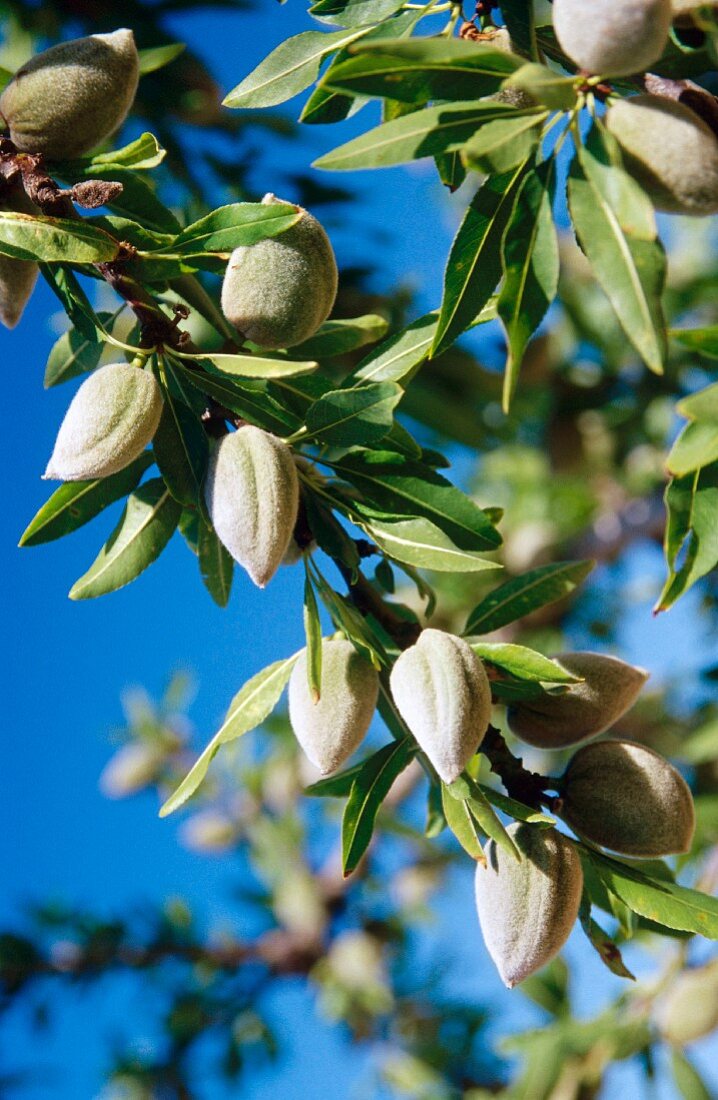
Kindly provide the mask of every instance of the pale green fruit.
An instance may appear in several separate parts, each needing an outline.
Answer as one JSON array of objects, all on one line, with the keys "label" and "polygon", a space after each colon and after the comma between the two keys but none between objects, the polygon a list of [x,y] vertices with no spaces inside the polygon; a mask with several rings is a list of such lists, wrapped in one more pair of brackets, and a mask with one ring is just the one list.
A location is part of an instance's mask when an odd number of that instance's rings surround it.
[{"label": "pale green fruit", "polygon": [[582,678],[582,682],[571,685],[567,693],[554,696],[547,695],[511,706],[507,710],[508,725],[514,734],[530,745],[545,749],[563,749],[593,738],[612,726],[635,702],[648,676],[645,670],[630,665],[614,657],[588,652],[562,653],[556,658],[567,671]]},{"label": "pale green fruit", "polygon": [[484,849],[487,865],[477,864],[475,879],[478,916],[485,943],[504,983],[511,988],[548,963],[563,947],[577,918],[583,887],[581,862],[574,844],[556,830],[523,823],[513,823],[507,830],[521,855],[520,862],[490,839]]},{"label": "pale green fruit", "polygon": [[180,832],[182,843],[188,848],[206,855],[222,854],[235,846],[239,837],[239,830],[237,822],[219,810],[208,808],[192,815],[183,822]]},{"label": "pale green fruit", "polygon": [[291,726],[306,756],[324,774],[334,771],[354,752],[365,736],[376,708],[379,686],[378,674],[371,664],[357,652],[352,643],[345,639],[323,639],[322,646],[321,690],[319,701],[314,701],[309,689],[306,650],[302,652],[293,669],[289,683],[289,714]]},{"label": "pale green fruit", "polygon": [[429,628],[422,631],[417,642],[399,656],[392,670],[390,680],[392,694],[397,707],[407,726],[443,781],[450,784],[460,775],[469,760],[477,751],[486,732],[491,716],[491,689],[483,664],[464,640],[439,630]]},{"label": "pale green fruit", "polygon": [[[10,330],[17,325],[34,288],[39,272],[39,267],[35,261],[16,259],[0,254],[0,321]],[[0,209],[28,214],[39,213],[38,209],[21,188],[15,188],[1,196]]]},{"label": "pale green fruit", "polygon": [[246,569],[254,583],[263,588],[273,576],[282,562],[292,539],[298,511],[299,486],[295,463],[291,450],[279,438],[251,425],[246,425],[219,440],[212,449],[204,490],[208,511],[218,537],[234,559]]},{"label": "pale green fruit", "polygon": [[707,215],[718,212],[718,140],[708,125],[696,114],[680,102],[660,96],[641,95],[615,101],[607,111],[606,124],[622,147],[626,166],[650,196],[656,208],[667,212],[694,215]]},{"label": "pale green fruit", "polygon": [[160,747],[143,742],[131,742],[121,747],[111,758],[105,766],[99,778],[99,785],[103,794],[110,798],[117,799],[132,795],[146,788],[156,780],[167,756]]},{"label": "pale green fruit", "polygon": [[570,761],[564,777],[562,816],[577,833],[594,843],[628,856],[651,858],[689,851],[695,828],[695,812],[691,793],[681,774],[660,755],[647,747],[627,741],[609,740],[585,746]]},{"label": "pale green fruit", "polygon": [[152,439],[158,426],[163,406],[162,392],[153,374],[125,363],[115,363],[98,368],[83,382],[72,401],[60,428],[53,452],[44,475],[46,479],[74,481],[106,477],[124,468],[137,458]]},{"label": "pale green fruit", "polygon": [[718,958],[703,966],[684,971],[675,978],[657,1007],[657,1023],[665,1039],[675,1045],[683,1045],[700,1039],[718,1029]]},{"label": "pale green fruit", "polygon": [[553,25],[560,46],[579,68],[591,74],[610,76],[621,76],[644,72],[660,57],[666,45],[672,18],[671,0],[565,0],[553,0]]},{"label": "pale green fruit", "polygon": [[55,160],[79,157],[90,151],[116,130],[126,118],[136,92],[139,76],[139,58],[131,29],[120,29],[110,34],[98,34],[61,43],[34,57],[19,69],[0,97],[0,113],[6,120],[12,140],[20,151],[38,153]]},{"label": "pale green fruit", "polygon": [[[221,302],[224,315],[247,339],[264,348],[273,349],[291,347],[311,337],[329,316],[336,297],[338,282],[337,266],[330,241],[320,222],[305,210],[295,225],[277,237],[263,240],[253,245],[237,248],[231,255],[223,282]],[[262,201],[266,204],[280,202],[273,194],[267,194]]]}]

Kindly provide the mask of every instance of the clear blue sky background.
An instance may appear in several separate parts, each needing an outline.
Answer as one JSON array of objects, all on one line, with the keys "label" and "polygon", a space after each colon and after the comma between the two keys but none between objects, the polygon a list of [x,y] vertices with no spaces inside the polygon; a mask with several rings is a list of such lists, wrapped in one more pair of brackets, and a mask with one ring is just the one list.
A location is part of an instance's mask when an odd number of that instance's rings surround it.
[{"label": "clear blue sky background", "polygon": [[[56,301],[41,283],[18,330],[1,336],[6,386],[1,452],[5,499],[0,522],[0,582],[6,627],[2,641],[4,751],[0,838],[6,890],[0,905],[0,921],[16,918],[25,902],[51,897],[111,914],[141,900],[185,895],[212,926],[235,914],[226,897],[232,866],[193,855],[177,844],[175,820],[160,821],[149,797],[112,804],[98,793],[97,778],[112,749],[106,732],[120,722],[119,695],[128,684],[141,683],[157,695],[174,669],[193,669],[200,687],[193,714],[203,737],[209,737],[241,682],[282,652],[291,653],[302,644],[300,571],[284,569],[263,593],[238,572],[229,610],[217,610],[200,584],[194,560],[178,537],[155,566],[129,588],[98,601],[71,603],[65,593],[92,561],[115,517],[106,515],[66,540],[22,551],[15,548],[20,532],[49,493],[40,478],[71,392],[66,386],[42,392],[43,366],[55,336]],[[34,1084],[23,1093],[30,1099],[84,1100],[99,1094],[106,1038],[130,1033],[152,1041],[146,1009],[133,984],[113,979],[90,994],[79,991],[63,996],[56,1024],[41,1040],[29,1030],[27,1014],[13,1012],[0,1047],[3,1072],[32,1068]],[[380,277],[388,285],[401,278],[421,288],[421,307],[438,304],[444,260],[464,197],[447,200],[430,169],[421,166],[336,179],[359,189],[364,219],[333,232],[341,265],[367,258],[367,226],[380,229],[395,220],[401,230],[381,256]],[[308,997],[290,984],[275,1001],[288,1057],[241,1092],[254,1098],[334,1096],[349,1097],[366,1058],[329,1033]],[[173,32],[208,57],[225,91],[239,81],[282,37],[314,25],[299,0],[282,7],[266,0],[256,10],[239,16],[212,12],[175,20]],[[453,880],[433,933],[445,945],[452,988],[476,1000],[490,999],[501,1015],[501,1033],[540,1019],[517,993],[504,991],[481,943],[472,901],[471,868]],[[624,639],[625,653],[660,675],[682,661],[688,673],[696,649],[695,604],[688,600],[667,618],[651,620],[650,599],[638,605]],[[364,117],[343,127],[305,128],[302,148],[271,138],[265,162],[279,165],[288,154],[299,168],[367,124]],[[575,986],[581,1008],[590,1013],[619,987],[574,935],[568,952],[577,962]],[[648,550],[634,558],[630,571],[637,580],[656,569],[657,557]],[[223,1097],[220,1085],[208,1081],[203,1097]],[[256,187],[275,190],[276,181],[268,171]],[[623,1084],[637,1092],[634,1072],[626,1069]],[[637,956],[631,961],[639,971],[647,965]]]}]

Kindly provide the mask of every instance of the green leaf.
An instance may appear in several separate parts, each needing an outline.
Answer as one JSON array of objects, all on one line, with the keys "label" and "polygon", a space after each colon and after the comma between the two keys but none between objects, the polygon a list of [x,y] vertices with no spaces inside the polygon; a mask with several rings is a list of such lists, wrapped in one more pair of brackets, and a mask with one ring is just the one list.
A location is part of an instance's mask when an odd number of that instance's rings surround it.
[{"label": "green leaf", "polygon": [[202,353],[194,354],[182,353],[181,358],[188,361],[205,363],[221,374],[242,378],[270,379],[291,377],[310,374],[317,370],[319,364],[315,361],[296,361],[280,357],[275,358],[257,355]]},{"label": "green leaf", "polygon": [[670,329],[670,336],[686,347],[699,352],[701,354],[711,358],[718,358],[718,324],[694,329]]},{"label": "green leaf", "polygon": [[72,587],[68,596],[74,600],[94,598],[126,586],[155,561],[167,544],[178,524],[181,508],[171,495],[160,477],[147,482],[131,493],[119,523],[91,567]]},{"label": "green leaf", "polygon": [[325,322],[311,338],[291,348],[292,354],[308,359],[318,359],[347,354],[365,345],[374,343],[384,337],[388,329],[389,323],[387,319],[376,314],[370,314],[348,319],[332,320]]},{"label": "green leaf", "polygon": [[368,40],[349,50],[351,58],[331,67],[322,84],[336,90],[357,94],[390,98],[407,103],[424,103],[431,99],[452,100],[472,100],[497,92],[508,74],[514,72],[520,61],[511,55],[483,44],[454,39],[427,38],[417,39],[380,41]]},{"label": "green leaf", "polygon": [[497,816],[479,784],[465,773],[446,787],[452,797],[465,802],[481,830],[497,844],[516,860],[520,862],[520,854],[504,825]]},{"label": "green leaf", "polygon": [[511,643],[495,643],[475,642],[472,638],[466,639],[474,652],[483,660],[487,661],[508,672],[518,679],[552,683],[577,683],[580,679],[561,667],[559,663],[528,647]]},{"label": "green leaf", "polygon": [[243,202],[222,206],[182,230],[176,237],[172,245],[172,252],[185,256],[216,252],[229,253],[238,247],[251,245],[261,240],[278,235],[298,222],[304,214],[299,208],[290,203],[259,203]]},{"label": "green leaf", "polygon": [[514,89],[525,92],[537,102],[552,110],[567,111],[572,109],[576,103],[577,95],[574,77],[563,76],[541,64],[530,63],[523,66],[505,80],[503,85],[503,89]]},{"label": "green leaf", "polygon": [[658,880],[620,862],[591,850],[586,850],[585,855],[596,870],[606,888],[617,896],[634,912],[658,924],[677,930],[696,933],[710,939],[718,939],[718,899],[667,881]]},{"label": "green leaf", "polygon": [[152,454],[147,450],[124,469],[108,477],[89,481],[69,482],[60,486],[40,509],[26,529],[19,542],[20,546],[33,546],[60,538],[76,530],[92,519],[110,505],[130,493],[135,488],[144,472],[152,463]]},{"label": "green leaf", "polygon": [[390,121],[377,127],[323,156],[315,162],[314,167],[328,170],[343,171],[391,166],[459,149],[483,123],[515,113],[511,106],[493,101],[476,101],[430,107]]},{"label": "green leaf", "polygon": [[314,703],[318,702],[321,696],[322,662],[322,630],[318,607],[311,579],[308,563],[305,558],[304,611],[303,615],[307,656],[307,676],[310,695]]},{"label": "green leaf", "polygon": [[[164,392],[164,405],[160,422],[152,442],[153,451],[160,473],[175,500],[189,507],[197,507],[202,501],[202,486],[208,465],[209,447],[207,436],[200,422],[190,408],[176,397],[169,387]],[[168,364],[167,371],[171,370]]]},{"label": "green leaf", "polygon": [[185,51],[186,47],[185,43],[172,43],[166,45],[143,49],[139,51],[139,67],[140,75],[144,75],[158,70],[166,66]]},{"label": "green leaf", "polygon": [[697,581],[718,564],[718,465],[714,464],[684,477],[674,479],[668,484],[665,495],[667,518],[664,547],[668,570],[668,576],[656,606],[655,611],[667,610]]},{"label": "green leaf", "polygon": [[355,779],[361,772],[364,763],[363,761],[340,773],[326,777],[310,785],[304,789],[304,794],[317,797],[348,797],[350,793]]},{"label": "green leaf", "polygon": [[42,263],[40,267],[41,274],[61,303],[71,323],[81,335],[91,342],[96,341],[101,330],[100,320],[74,274],[69,268],[62,266],[55,267]]},{"label": "green leaf", "polygon": [[319,547],[330,557],[343,565],[354,574],[359,564],[360,560],[356,543],[345,530],[329,509],[324,506],[310,489],[305,486],[302,491],[302,498],[309,526]]},{"label": "green leaf", "polygon": [[281,436],[290,435],[300,427],[300,421],[290,410],[279,405],[266,391],[266,383],[249,381],[243,382],[219,374],[199,373],[178,360],[173,360],[174,364],[179,371],[183,382],[196,389],[202,394],[211,396],[219,403],[250,422]]},{"label": "green leaf", "polygon": [[93,330],[93,339],[89,339],[86,335],[73,327],[61,335],[52,348],[45,368],[44,387],[48,388],[92,370],[98,365],[105,345],[97,339],[97,331]]},{"label": "green leaf", "polygon": [[503,0],[501,7],[501,14],[510,36],[512,46],[515,51],[537,61],[539,57],[539,52],[536,34],[535,6],[532,0]]},{"label": "green leaf", "polygon": [[409,738],[389,743],[363,763],[361,769],[354,780],[344,813],[342,825],[342,861],[345,878],[355,869],[370,843],[377,813],[397,777],[408,765],[417,750]]},{"label": "green leaf", "polygon": [[501,543],[501,536],[478,505],[435,470],[422,464],[404,460],[401,456],[388,452],[357,451],[345,456],[336,466],[337,472],[359,488],[368,505],[398,516],[424,516],[441,529],[459,548],[471,551],[496,549]]},{"label": "green leaf", "polygon": [[679,414],[690,420],[706,420],[718,422],[718,381],[701,390],[681,400],[676,407]]},{"label": "green leaf", "polygon": [[197,550],[201,576],[206,588],[217,605],[225,608],[229,601],[233,576],[234,562],[231,556],[220,541],[213,529],[201,521],[198,528],[198,541]]},{"label": "green leaf", "polygon": [[413,566],[444,572],[472,573],[488,569],[500,568],[500,564],[486,559],[476,553],[460,549],[431,521],[421,516],[410,519],[391,521],[374,519],[363,521],[362,526],[366,533],[389,557]]},{"label": "green leaf", "polygon": [[447,786],[442,782],[441,789],[442,806],[447,825],[454,834],[462,847],[472,859],[485,865],[486,861],[483,851],[481,840],[481,834],[476,821],[466,801],[452,796]]},{"label": "green leaf", "polygon": [[91,263],[108,262],[116,258],[119,252],[119,245],[110,235],[84,221],[25,214],[6,210],[0,212],[0,253],[15,258],[34,260],[50,263]]},{"label": "green leaf", "polygon": [[469,326],[489,300],[501,276],[501,242],[512,215],[517,195],[525,170],[525,166],[498,176],[490,176],[477,192],[468,209],[452,245],[445,272],[443,297],[440,314],[430,354],[435,357],[450,346]]},{"label": "green leaf", "polygon": [[272,663],[249,680],[234,697],[221,727],[211,740],[179,787],[160,809],[160,817],[168,816],[186,802],[196,791],[206,775],[210,764],[220,746],[238,738],[260,725],[275,708],[288,681],[298,653],[291,657]]},{"label": "green leaf", "polygon": [[116,165],[135,170],[156,168],[164,159],[166,152],[152,133],[145,132],[141,136],[122,148],[108,152],[97,154],[89,160],[88,169],[88,175],[95,167],[106,165],[112,166]]},{"label": "green leaf", "polygon": [[314,31],[306,31],[283,42],[264,59],[244,80],[228,93],[223,102],[224,106],[232,108],[251,108],[275,106],[302,92],[314,82],[318,75],[322,61],[327,54],[339,49],[359,37],[362,31],[340,31],[329,33]]},{"label": "green leaf", "polygon": [[438,313],[431,313],[417,319],[401,332],[391,337],[366,357],[349,377],[348,381],[381,382],[387,381],[400,382],[405,379],[427,358],[433,341],[438,319]]},{"label": "green leaf", "polygon": [[504,411],[508,412],[527,344],[543,319],[557,292],[559,275],[559,247],[552,211],[556,161],[552,158],[528,173],[519,191],[514,211],[503,241],[503,265],[505,277],[498,301],[498,311],[506,332],[508,353],[504,379],[503,398]]},{"label": "green leaf", "polygon": [[603,962],[611,972],[618,976],[635,981],[635,977],[625,965],[620,951],[615,943],[591,917],[591,900],[588,892],[584,891],[579,911],[579,919],[585,934]]},{"label": "green leaf", "polygon": [[549,827],[556,825],[556,819],[549,815],[524,804],[484,784],[478,784],[483,794],[490,803],[502,812],[516,820]]},{"label": "green leaf", "polygon": [[683,1052],[673,1047],[671,1051],[671,1066],[674,1080],[679,1093],[683,1100],[711,1100],[711,1091],[692,1062],[686,1056]]},{"label": "green leaf", "polygon": [[[667,348],[661,299],[665,278],[665,256],[659,240],[646,240],[643,229],[636,235],[633,222],[621,222],[627,203],[617,203],[614,187],[622,185],[629,189],[633,206],[635,183],[621,168],[610,160],[609,152],[601,144],[602,133],[595,125],[592,133],[596,136],[592,145],[579,146],[578,153],[571,166],[568,184],[569,209],[578,240],[627,337],[648,367],[656,373],[662,374]],[[611,167],[611,187],[606,184],[605,164]]]},{"label": "green leaf", "polygon": [[548,116],[545,112],[533,111],[529,113],[515,114],[508,118],[495,120],[481,127],[478,131],[464,146],[461,153],[463,162],[467,168],[493,175],[506,172],[525,162],[537,148],[541,132],[541,126]]},{"label": "green leaf", "polygon": [[404,0],[316,0],[309,10],[314,17],[327,22],[356,27],[386,19],[403,7]]},{"label": "green leaf", "polygon": [[708,465],[718,460],[718,420],[714,422],[700,420],[689,423],[681,432],[673,445],[666,461],[667,468],[674,475],[681,476]]},{"label": "green leaf", "polygon": [[488,634],[568,595],[585,579],[595,566],[594,561],[580,561],[570,563],[560,562],[538,567],[498,587],[481,601],[469,616],[464,634]]},{"label": "green leaf", "polygon": [[403,391],[397,384],[389,382],[367,384],[353,389],[344,389],[329,391],[312,404],[306,413],[306,425],[309,435],[316,441],[326,444],[345,446],[378,442],[389,432],[393,419],[393,411],[403,395]]}]

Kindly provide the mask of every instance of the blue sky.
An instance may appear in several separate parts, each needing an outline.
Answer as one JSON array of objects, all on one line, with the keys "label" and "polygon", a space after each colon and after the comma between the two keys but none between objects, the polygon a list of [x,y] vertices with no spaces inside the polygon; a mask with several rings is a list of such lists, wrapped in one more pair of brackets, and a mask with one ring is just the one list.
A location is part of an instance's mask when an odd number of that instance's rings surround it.
[{"label": "blue sky", "polygon": [[[40,547],[18,551],[17,538],[49,492],[40,479],[73,385],[42,392],[43,366],[56,335],[56,301],[41,283],[18,330],[2,334],[2,364],[8,378],[0,447],[6,499],[0,520],[0,584],[6,624],[3,641],[5,747],[0,836],[6,888],[0,915],[6,922],[29,900],[52,897],[110,912],[139,901],[183,894],[196,904],[209,925],[228,919],[227,891],[233,866],[191,855],[176,842],[176,821],[160,821],[149,797],[113,804],[98,793],[97,778],[112,749],[106,733],[121,721],[119,698],[125,686],[139,682],[158,695],[174,669],[192,669],[200,689],[192,711],[203,739],[211,735],[233,694],[251,673],[302,644],[300,569],[283,569],[263,593],[238,573],[229,609],[218,611],[199,582],[195,560],[176,538],[158,563],[129,588],[97,601],[70,603],[66,591],[92,561],[115,519],[107,514],[67,539]],[[464,198],[447,199],[430,169],[420,166],[350,177],[360,195],[366,222],[333,232],[341,266],[365,257],[366,227],[400,226],[383,255],[380,277],[388,285],[401,278],[419,288],[421,308],[438,302],[444,260]],[[40,1043],[31,1036],[20,1013],[12,1015],[0,1052],[6,1070],[32,1066],[39,1078],[26,1097],[83,1100],[97,1094],[102,1072],[103,1039],[122,1027],[122,1011],[130,1012],[134,1033],[144,1033],[144,1009],[131,987],[120,982],[88,994],[65,995],[57,1025]],[[292,986],[277,1006],[291,1057],[252,1083],[251,1097],[296,1097],[319,1094],[328,1083],[338,1098],[337,1080],[358,1078],[362,1057],[328,1034],[307,996]],[[234,86],[282,37],[314,25],[298,0],[281,7],[264,0],[257,11],[239,15],[211,12],[173,20],[172,31],[209,58],[224,90]],[[457,988],[468,997],[491,997],[509,1030],[538,1019],[518,996],[503,990],[480,942],[468,868],[453,880],[439,913],[436,934],[448,946],[460,927],[466,947],[453,947],[448,964]],[[648,601],[643,601],[625,638],[626,654],[659,673],[675,665],[676,637],[688,635],[695,607],[690,604],[659,620],[650,620]],[[367,125],[364,116],[342,127],[306,127],[302,147],[275,142],[266,159],[279,165],[287,154],[300,167]],[[595,1008],[597,995],[615,994],[618,986],[574,936],[568,954],[578,961],[575,985],[583,1010]],[[656,555],[632,563],[637,579],[656,567]],[[268,171],[256,186],[273,191],[276,183]],[[208,1084],[207,1098],[224,1095]]]}]

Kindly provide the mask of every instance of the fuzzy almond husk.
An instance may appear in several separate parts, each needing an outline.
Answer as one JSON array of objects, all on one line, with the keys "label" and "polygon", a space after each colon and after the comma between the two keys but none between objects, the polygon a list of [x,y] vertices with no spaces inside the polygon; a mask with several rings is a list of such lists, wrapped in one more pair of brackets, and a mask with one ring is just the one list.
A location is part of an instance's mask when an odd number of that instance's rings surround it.
[{"label": "fuzzy almond husk", "polygon": [[82,384],[72,400],[61,426],[44,478],[75,481],[106,477],[124,468],[140,455],[155,434],[162,413],[163,401],[161,390],[153,374],[126,363],[113,363],[96,369]]},{"label": "fuzzy almond husk", "polygon": [[626,741],[607,740],[585,746],[572,758],[564,775],[562,814],[572,829],[592,842],[621,854],[635,857],[654,858],[689,851],[695,830],[695,812],[691,792],[681,774],[658,753],[642,745]]},{"label": "fuzzy almond husk", "polygon": [[489,681],[482,663],[463,639],[439,630],[428,628],[423,630],[417,642],[399,656],[391,672],[390,682],[393,698],[404,721],[444,782],[451,783],[460,775],[469,760],[477,751],[486,732],[491,716],[491,693]]},{"label": "fuzzy almond husk", "polygon": [[40,153],[52,160],[72,159],[88,153],[116,130],[125,119],[135,97],[139,76],[139,59],[132,31],[125,28],[107,34],[98,34],[61,43],[35,56],[18,70],[0,97],[0,113],[6,121],[12,140],[20,151]]},{"label": "fuzzy almond husk", "polygon": [[672,213],[702,216],[718,212],[718,138],[704,121],[684,104],[663,96],[640,95],[626,99],[617,100],[609,109],[606,116],[607,125],[622,147],[626,167],[648,193],[657,209]]},{"label": "fuzzy almond husk", "polygon": [[[290,347],[310,338],[329,316],[335,301],[338,284],[338,272],[331,242],[318,220],[303,209],[301,219],[283,234],[235,250],[230,257],[223,282],[221,304],[225,316],[245,337],[263,348],[274,349]],[[265,204],[281,202],[272,193],[262,199]]]},{"label": "fuzzy almond husk", "polygon": [[[39,274],[38,264],[31,260],[16,259],[0,254],[0,320],[5,327],[12,329],[17,325],[32,294]],[[3,193],[0,206],[2,210],[31,214],[39,213],[38,209],[26,194],[22,188],[16,187]]]},{"label": "fuzzy almond husk", "polygon": [[563,667],[583,680],[571,686],[566,694],[554,696],[547,695],[534,700],[515,704],[507,709],[508,725],[514,734],[530,745],[545,749],[561,749],[575,745],[599,735],[615,723],[635,702],[648,676],[645,670],[630,665],[614,657],[590,652],[561,653],[556,658]]},{"label": "fuzzy almond husk", "polygon": [[263,589],[275,573],[283,559],[291,542],[298,512],[299,486],[295,462],[291,450],[277,437],[253,425],[246,425],[216,442],[211,453],[204,491],[208,511],[218,537],[234,559],[246,569],[254,583]]},{"label": "fuzzy almond husk", "polygon": [[673,15],[671,0],[559,0],[554,0],[552,9],[554,30],[561,48],[574,62],[578,68],[592,74],[616,77],[640,73],[650,68],[661,55],[666,45]]},{"label": "fuzzy almond husk", "polygon": [[350,757],[366,735],[376,707],[379,688],[378,674],[371,664],[357,652],[352,643],[345,639],[323,639],[322,644],[321,692],[319,700],[314,702],[309,689],[306,649],[299,657],[292,671],[289,683],[289,714],[291,726],[306,756],[324,774],[334,771]]},{"label": "fuzzy almond husk", "polygon": [[664,996],[657,1004],[656,1018],[659,1029],[666,1040],[676,1046],[682,1046],[700,1039],[714,1032],[718,1027],[718,958],[702,966],[684,971],[674,978]]},{"label": "fuzzy almond husk", "polygon": [[559,952],[567,940],[577,918],[583,886],[583,875],[580,859],[573,843],[553,828],[544,829],[532,824],[514,823],[507,830],[521,854],[520,863],[490,839],[484,849],[487,865],[477,864],[475,883],[477,911],[486,947],[505,985],[512,988],[545,965]]}]

